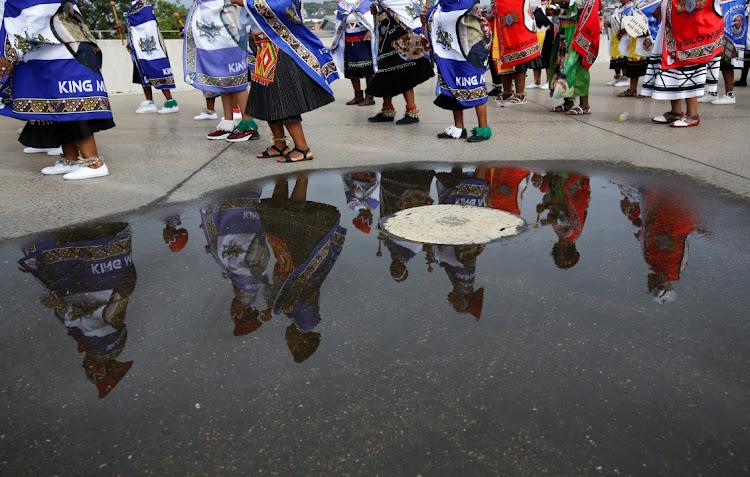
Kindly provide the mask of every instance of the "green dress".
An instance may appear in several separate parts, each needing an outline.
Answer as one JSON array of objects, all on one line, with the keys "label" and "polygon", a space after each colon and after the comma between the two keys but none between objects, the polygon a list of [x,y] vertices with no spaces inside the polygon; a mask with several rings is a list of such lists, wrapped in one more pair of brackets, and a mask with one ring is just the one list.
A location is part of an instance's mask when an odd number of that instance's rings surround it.
[{"label": "green dress", "polygon": [[[561,11],[559,18],[559,33],[553,46],[550,63],[558,75],[566,79],[568,90],[563,94],[563,98],[571,98],[589,95],[590,75],[589,70],[583,66],[581,55],[571,47],[579,19],[578,6],[573,0],[568,8]],[[554,84],[550,78],[550,90],[554,89]]]}]

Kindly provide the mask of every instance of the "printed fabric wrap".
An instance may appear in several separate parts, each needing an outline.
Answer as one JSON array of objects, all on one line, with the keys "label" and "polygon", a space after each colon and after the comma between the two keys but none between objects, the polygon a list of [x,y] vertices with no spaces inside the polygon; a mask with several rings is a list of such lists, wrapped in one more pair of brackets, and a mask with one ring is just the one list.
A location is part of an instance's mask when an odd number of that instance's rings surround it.
[{"label": "printed fabric wrap", "polygon": [[724,21],[721,15],[721,7],[718,0],[666,0],[663,6],[662,16],[665,20],[665,30],[662,60],[662,69],[666,70],[692,65],[705,64],[721,53],[723,45]]},{"label": "printed fabric wrap", "polygon": [[273,43],[266,35],[262,34],[254,34],[254,41],[257,48],[256,60],[253,68],[252,79],[264,85],[270,84],[274,82],[279,49]]},{"label": "printed fabric wrap", "polygon": [[259,202],[257,193],[246,197],[236,198],[212,205],[201,212],[203,228],[211,255],[223,271],[223,277],[231,280],[235,295],[244,307],[253,304],[263,284],[263,274],[270,257],[270,253],[261,220],[256,208]]},{"label": "printed fabric wrap", "polygon": [[[291,57],[304,72],[329,93],[333,94],[329,84],[340,77],[330,52],[321,42],[304,24],[301,14],[301,0],[247,0],[244,5],[256,23],[275,46]],[[259,54],[256,58],[256,70],[261,59]]]},{"label": "printed fabric wrap", "polygon": [[[338,222],[316,246],[304,262],[289,274],[280,289],[273,306],[274,314],[284,313],[291,316],[296,315],[300,317],[311,314],[317,314],[317,299],[315,306],[311,305],[308,300],[303,299],[319,292],[320,285],[325,279],[333,267],[343,247],[346,235],[346,231]],[[303,322],[317,322],[318,320],[301,319],[298,323]]]},{"label": "printed fabric wrap", "polygon": [[536,25],[527,0],[503,0],[496,2],[496,10],[495,19],[500,36],[499,40],[501,68],[511,68],[541,56],[538,37],[535,32]]},{"label": "printed fabric wrap", "polygon": [[226,93],[237,92],[247,89],[247,71],[248,67],[247,38],[245,28],[240,27],[239,20],[240,7],[231,4],[229,0],[195,0],[189,11],[184,32],[184,64],[185,82],[202,91]]},{"label": "printed fabric wrap", "polygon": [[748,25],[746,13],[746,5],[745,0],[731,0],[727,1],[722,1],[721,5],[724,18],[724,34],[727,40],[734,44],[736,48],[745,48],[748,30]]},{"label": "printed fabric wrap", "polygon": [[126,16],[128,27],[128,41],[144,86],[150,86],[160,89],[166,89],[175,88],[175,83],[170,62],[165,49],[163,40],[150,0],[139,0],[132,5]]},{"label": "printed fabric wrap", "polygon": [[600,38],[600,29],[599,14],[602,9],[601,0],[587,0],[580,12],[577,28],[571,45],[581,56],[581,61],[584,67],[588,70],[593,65],[598,55]]},{"label": "printed fabric wrap", "polygon": [[487,93],[485,76],[491,51],[492,36],[489,24],[479,13],[479,2],[475,0],[452,0],[448,1],[439,1],[428,13],[427,27],[431,44],[431,50],[438,68],[438,93],[453,97],[463,106],[472,107],[487,103]]},{"label": "printed fabric wrap", "polygon": [[66,121],[108,119],[112,118],[109,101],[101,72],[102,54],[74,3],[48,0],[37,1],[5,0],[0,39],[3,46],[2,54],[14,68],[12,74],[3,78],[0,87],[0,115],[26,120],[49,121]]},{"label": "printed fabric wrap", "polygon": [[[377,58],[377,44],[375,40],[374,23],[372,15],[370,11],[370,0],[339,0],[336,17],[334,38],[331,44],[331,53],[336,66],[339,71],[344,71],[344,59],[347,25],[351,19],[351,15],[355,15],[359,25],[360,25],[372,34],[372,38],[370,42],[371,48],[371,58]],[[374,61],[373,63],[373,73],[374,71]]]}]

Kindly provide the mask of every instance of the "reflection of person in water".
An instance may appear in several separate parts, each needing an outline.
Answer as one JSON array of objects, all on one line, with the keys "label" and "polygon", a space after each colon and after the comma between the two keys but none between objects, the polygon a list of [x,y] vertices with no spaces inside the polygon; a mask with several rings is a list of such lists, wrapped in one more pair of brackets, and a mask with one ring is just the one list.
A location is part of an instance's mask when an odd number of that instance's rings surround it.
[{"label": "reflection of person in water", "polygon": [[370,233],[373,220],[373,215],[372,211],[379,207],[380,201],[380,174],[375,172],[358,172],[356,173],[348,173],[342,175],[347,203],[349,208],[358,212],[357,218],[353,219],[352,224],[359,230],[366,234]]},{"label": "reflection of person in water", "polygon": [[648,276],[647,281],[648,291],[658,303],[666,303],[674,301],[676,294],[673,288],[673,283],[679,280],[682,272],[686,268],[689,248],[687,238],[697,227],[693,212],[689,209],[675,196],[668,192],[649,189],[645,195],[645,208],[643,216],[643,224],[637,235],[639,241],[641,245],[644,258],[652,272]]},{"label": "reflection of person in water", "polygon": [[172,216],[165,219],[165,226],[163,230],[163,239],[164,241],[172,252],[179,252],[184,248],[188,241],[188,231],[183,227],[181,227],[180,216]]},{"label": "reflection of person in water", "polygon": [[127,338],[125,315],[129,297],[135,288],[136,274],[132,259],[131,234],[129,226],[124,223],[109,223],[74,230],[40,241],[24,249],[24,256],[19,262],[22,271],[30,273],[49,291],[49,295],[39,300],[48,308],[54,310],[55,317],[66,326],[69,335],[77,341],[79,352],[84,352],[83,366],[87,379],[95,385],[101,400],[115,388],[132,366],[133,361],[121,362],[116,360],[124,348]]},{"label": "reflection of person in water", "polygon": [[319,307],[320,291],[323,282],[334,265],[343,247],[346,231],[340,224],[340,212],[333,206],[306,200],[308,177],[299,176],[291,193],[286,179],[277,181],[271,198],[263,199],[257,208],[276,260],[272,282],[266,285],[267,303],[273,303],[273,314],[285,313],[293,321],[287,328],[285,338],[296,363],[303,362],[315,352],[321,342],[321,334],[313,331],[321,320]]},{"label": "reflection of person in water", "polygon": [[258,331],[264,320],[271,319],[268,312],[261,313],[255,305],[256,299],[265,278],[263,274],[270,260],[270,255],[261,221],[256,208],[259,203],[259,194],[253,193],[246,196],[228,200],[212,205],[201,211],[202,225],[208,244],[207,250],[223,270],[223,276],[230,279],[233,287],[234,297],[230,306],[230,313],[235,325],[233,335],[242,336]]},{"label": "reflection of person in water", "polygon": [[[453,287],[447,297],[448,301],[457,313],[469,313],[479,321],[482,312],[484,288],[474,289],[477,256],[485,249],[484,245],[445,246],[436,245],[430,247],[429,262],[436,261],[445,271]],[[480,166],[475,170],[474,174],[464,173],[461,168],[455,168],[449,173],[436,173],[438,196],[441,204],[471,205],[483,207],[487,205],[487,198],[489,191],[488,183],[484,179],[487,174],[487,169]]]},{"label": "reflection of person in water", "polygon": [[[385,171],[381,174],[381,190],[380,217],[382,218],[399,211],[415,207],[434,204],[434,200],[429,195],[432,182],[435,172],[431,170],[404,169]],[[423,244],[400,240],[395,240],[382,233],[379,238],[378,256],[381,256],[381,244],[384,243],[389,251],[391,259],[390,272],[393,279],[398,282],[406,280],[408,276],[407,262],[423,250]]]},{"label": "reflection of person in water", "polygon": [[620,211],[626,216],[633,226],[640,228],[642,224],[641,212],[641,208],[640,204],[641,200],[641,190],[637,187],[632,186],[625,184],[616,183],[617,186],[623,198],[620,200]]},{"label": "reflection of person in water", "polygon": [[530,171],[528,170],[511,167],[503,167],[501,168],[490,168],[486,170],[484,177],[489,189],[487,199],[487,205],[494,209],[506,211],[517,215],[521,215],[521,206],[524,193],[528,186]]},{"label": "reflection of person in water", "polygon": [[541,214],[548,209],[548,216],[541,221],[541,225],[551,225],[558,237],[558,241],[553,245],[552,254],[556,266],[562,269],[569,269],[576,265],[580,258],[580,253],[576,250],[575,242],[580,236],[583,230],[590,201],[590,191],[589,178],[583,175],[566,172],[549,172],[541,181],[536,177],[532,177],[532,183],[539,183],[540,191],[544,193],[542,203],[537,205],[537,213]]}]

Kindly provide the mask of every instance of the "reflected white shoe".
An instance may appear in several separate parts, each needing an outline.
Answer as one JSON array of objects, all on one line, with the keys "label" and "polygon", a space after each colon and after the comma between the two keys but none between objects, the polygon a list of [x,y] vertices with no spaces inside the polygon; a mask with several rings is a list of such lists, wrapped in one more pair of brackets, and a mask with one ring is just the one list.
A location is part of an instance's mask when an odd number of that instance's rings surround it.
[{"label": "reflected white shoe", "polygon": [[736,104],[736,99],[734,95],[730,96],[725,94],[717,99],[715,99],[710,103],[717,105],[727,105]]},{"label": "reflected white shoe", "polygon": [[46,167],[41,170],[41,173],[47,175],[66,174],[77,170],[80,166],[76,163],[71,163],[62,156],[60,156],[53,166]]},{"label": "reflected white shoe", "polygon": [[109,173],[106,164],[104,164],[98,168],[93,168],[86,166],[80,167],[76,170],[72,172],[68,173],[63,176],[63,179],[69,180],[73,180],[86,179],[107,176]]},{"label": "reflected white shoe", "polygon": [[47,152],[47,155],[52,156],[58,156],[63,154],[62,148],[60,145],[60,147],[52,149]]},{"label": "reflected white shoe", "polygon": [[157,107],[154,101],[150,101],[146,100],[141,103],[139,107],[135,112],[138,114],[156,113],[157,111]]},{"label": "reflected white shoe", "polygon": [[[56,149],[48,148],[47,148],[46,148],[24,147],[23,152],[28,154],[35,153],[50,153],[50,151],[56,151]],[[52,155],[59,155],[56,153],[54,154],[49,154]]]},{"label": "reflected white shoe", "polygon": [[711,94],[707,93],[697,99],[698,104],[699,103],[711,103],[715,100],[719,98],[717,94]]}]

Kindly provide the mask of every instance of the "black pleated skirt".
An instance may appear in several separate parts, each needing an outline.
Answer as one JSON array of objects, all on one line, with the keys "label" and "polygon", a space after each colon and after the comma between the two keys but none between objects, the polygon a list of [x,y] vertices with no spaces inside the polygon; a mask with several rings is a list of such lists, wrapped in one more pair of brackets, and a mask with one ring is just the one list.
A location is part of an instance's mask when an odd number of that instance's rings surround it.
[{"label": "black pleated skirt", "polygon": [[111,119],[49,122],[51,121],[28,121],[19,138],[19,142],[25,146],[40,148],[54,148],[62,145],[76,142],[93,135],[94,133],[115,127],[115,122]]},{"label": "black pleated skirt", "polygon": [[274,123],[285,123],[301,121],[301,114],[317,109],[330,103],[334,102],[334,97],[302,70],[300,66],[287,54],[279,49],[277,63],[273,82],[267,85],[262,84],[256,81],[251,81],[249,100],[246,107],[246,112],[255,118]]}]

